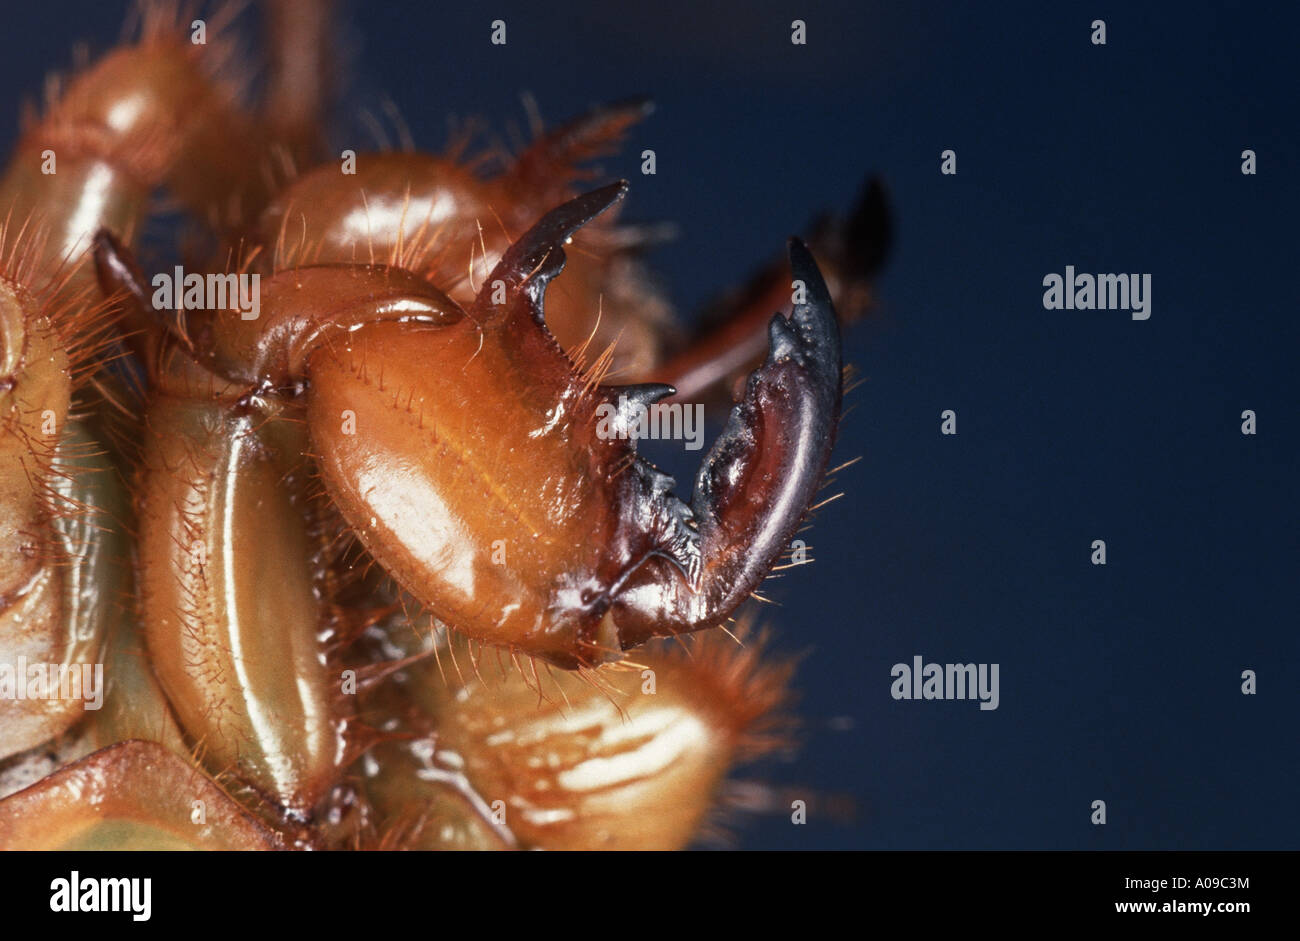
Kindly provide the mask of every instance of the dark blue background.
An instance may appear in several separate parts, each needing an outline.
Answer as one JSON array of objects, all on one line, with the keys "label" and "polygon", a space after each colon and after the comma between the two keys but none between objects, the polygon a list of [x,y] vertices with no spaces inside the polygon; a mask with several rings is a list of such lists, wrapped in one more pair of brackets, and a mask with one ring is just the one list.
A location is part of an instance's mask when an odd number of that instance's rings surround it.
[{"label": "dark blue background", "polygon": [[[892,848],[1297,848],[1297,649],[1296,350],[1297,76],[1294,20],[1233,4],[1027,4],[765,3],[358,4],[348,12],[352,110],[393,98],[423,148],[443,146],[448,113],[525,126],[520,92],[532,92],[550,122],[602,101],[647,92],[660,107],[604,169],[633,180],[628,217],[677,221],[682,237],[653,256],[682,309],[691,310],[769,256],[819,208],[845,206],[868,169],[886,177],[899,232],[876,316],[848,336],[846,355],[865,379],[844,422],[836,458],[865,457],[840,479],[846,496],[819,515],[811,540],[818,563],[770,585],[783,649],[808,652],[799,670],[806,743],[799,761],[750,774],[802,792],[853,794],[859,811],[853,824],[814,818],[796,828],[784,816],[747,821],[738,842],[745,847]],[[0,74],[13,108],[82,37],[101,50],[116,35],[122,11],[114,4],[43,4],[9,8]],[[974,702],[894,702],[889,667],[919,654],[928,660],[1001,663],[1001,708],[983,713]],[[1125,312],[1043,310],[1041,278],[1072,263],[1081,271],[1151,273],[1152,319],[1134,323]],[[489,45],[489,22],[507,20],[508,46]],[[655,148],[659,174],[641,177],[638,154]],[[959,175],[940,176],[940,151],[957,151]],[[807,20],[808,46],[791,46],[789,22]],[[958,412],[958,436],[939,435],[942,410]],[[1091,540],[1107,540],[1108,565],[1089,564]],[[1241,695],[1241,670],[1258,671],[1259,695]],[[1239,434],[1241,411],[1258,412],[1259,435]],[[1108,825],[1089,824],[1092,800],[1108,802]],[[1258,152],[1258,176],[1239,173],[1244,148]],[[1090,44],[1090,22],[1107,20],[1108,45]]]}]

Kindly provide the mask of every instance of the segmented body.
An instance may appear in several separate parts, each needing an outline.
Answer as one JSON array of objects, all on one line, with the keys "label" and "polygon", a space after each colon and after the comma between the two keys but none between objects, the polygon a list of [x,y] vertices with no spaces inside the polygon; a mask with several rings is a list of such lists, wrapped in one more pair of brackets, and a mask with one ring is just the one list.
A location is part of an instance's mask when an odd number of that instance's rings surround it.
[{"label": "segmented body", "polygon": [[[745,342],[706,385],[755,369],[688,502],[621,436],[598,432],[601,407],[652,406],[671,386],[603,384],[611,367],[643,380],[673,368],[666,355],[682,338],[639,266],[636,234],[609,214],[625,183],[579,195],[577,165],[611,146],[645,106],[611,105],[553,131],[490,173],[426,154],[362,154],[352,175],[316,149],[319,88],[292,71],[319,59],[282,27],[292,5],[273,6],[283,41],[261,111],[222,82],[221,42],[195,46],[168,6],[148,6],[140,37],[79,74],[25,133],[0,184],[7,250],[0,300],[0,662],[97,663],[105,670],[103,710],[85,713],[83,699],[0,700],[0,780],[18,783],[44,760],[67,766],[0,804],[0,846],[87,846],[516,848],[681,847],[702,829],[730,764],[778,743],[788,672],[719,631],[784,551],[820,484],[838,418],[842,373],[833,300],[808,249],[794,243],[787,314],[738,312]],[[251,318],[233,304],[183,312],[158,308],[130,250],[159,187],[209,227],[214,271],[259,278],[260,309]],[[832,286],[861,306],[861,280],[831,251]],[[112,797],[90,805],[70,799],[88,780]],[[702,630],[686,655],[660,640]],[[298,88],[304,109],[284,107],[287,88]]]}]

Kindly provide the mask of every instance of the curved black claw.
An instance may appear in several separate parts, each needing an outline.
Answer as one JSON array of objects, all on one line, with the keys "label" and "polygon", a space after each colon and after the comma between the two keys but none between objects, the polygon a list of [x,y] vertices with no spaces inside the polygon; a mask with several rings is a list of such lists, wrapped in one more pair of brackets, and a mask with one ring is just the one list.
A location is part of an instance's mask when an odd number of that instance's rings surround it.
[{"label": "curved black claw", "polygon": [[621,585],[612,606],[619,639],[625,650],[653,636],[696,630],[720,624],[754,591],[789,545],[822,481],[834,440],[842,393],[840,329],[827,287],[811,254],[799,239],[790,239],[789,250],[795,297],[791,318],[776,314],[769,323],[770,349],[766,360],[749,378],[743,399],[734,406],[725,428],[699,470],[690,508],[670,494],[671,481],[644,462],[638,462],[637,498],[649,514],[637,514],[643,528],[654,536]]},{"label": "curved black claw", "polygon": [[658,402],[675,394],[675,388],[670,385],[655,383],[647,383],[625,386],[603,387],[603,391],[614,410],[608,421],[608,427],[603,437],[636,441],[636,427],[642,415]]},{"label": "curved black claw", "polygon": [[146,280],[132,253],[110,230],[101,228],[94,234],[92,252],[98,283],[105,296],[122,298],[120,310],[127,343],[143,363],[152,363],[153,349],[163,333],[192,351],[192,345],[179,312],[155,310]]},{"label": "curved black claw", "polygon": [[143,275],[129,249],[109,230],[101,228],[95,233],[92,243],[92,249],[96,271],[101,287],[109,289],[109,293],[123,289],[144,310],[150,309],[150,302]]},{"label": "curved black claw", "polygon": [[513,243],[491,273],[476,299],[475,310],[482,316],[475,318],[482,324],[504,317],[512,321],[518,313],[525,313],[544,327],[542,298],[548,283],[563,270],[566,258],[562,245],[576,231],[625,196],[629,186],[627,181],[621,180],[577,197],[548,212],[520,238]]},{"label": "curved black claw", "polygon": [[[788,244],[796,300],[789,321],[780,315],[774,316],[769,326],[769,336],[772,344],[768,359],[768,364],[786,357],[792,358],[805,368],[825,401],[839,398],[842,372],[840,328],[829,291],[813,256],[802,240],[792,236]],[[782,336],[778,345],[778,332]]]}]

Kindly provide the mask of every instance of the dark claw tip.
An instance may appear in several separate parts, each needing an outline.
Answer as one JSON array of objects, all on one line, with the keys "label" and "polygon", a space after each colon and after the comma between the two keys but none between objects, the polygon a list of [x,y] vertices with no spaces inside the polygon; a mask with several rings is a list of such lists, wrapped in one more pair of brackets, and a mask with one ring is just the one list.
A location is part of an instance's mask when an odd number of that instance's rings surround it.
[{"label": "dark claw tip", "polygon": [[543,221],[557,215],[570,220],[569,234],[622,199],[626,194],[630,185],[627,180],[618,180],[612,183],[579,196],[543,217]]},{"label": "dark claw tip", "polygon": [[101,266],[112,263],[119,263],[126,256],[126,251],[122,242],[107,228],[99,228],[95,233],[92,240],[92,253],[97,265]]},{"label": "dark claw tip", "polygon": [[102,288],[109,294],[124,286],[142,305],[147,307],[144,275],[137,265],[130,251],[116,235],[106,228],[99,228],[92,239],[92,254],[96,271]]},{"label": "dark claw tip", "polygon": [[625,179],[581,195],[548,212],[509,249],[489,279],[501,279],[514,286],[531,277],[542,286],[563,268],[564,257],[561,246],[573,233],[626,195],[629,185]]},{"label": "dark claw tip", "polygon": [[792,236],[788,241],[788,249],[792,272],[795,279],[803,281],[806,287],[807,304],[799,306],[808,307],[816,306],[824,308],[833,314],[833,307],[829,292],[816,262],[810,250],[800,238]]},{"label": "dark claw tip", "polygon": [[826,388],[838,390],[841,366],[841,348],[839,326],[830,295],[813,255],[802,240],[792,236],[788,244],[793,279],[803,284],[803,303],[795,303],[790,320],[778,314],[769,325],[769,363],[790,357]]},{"label": "dark claw tip", "polygon": [[623,398],[632,403],[647,407],[665,398],[675,395],[677,390],[673,385],[658,383],[646,383],[632,385],[609,387],[609,395],[612,401]]}]

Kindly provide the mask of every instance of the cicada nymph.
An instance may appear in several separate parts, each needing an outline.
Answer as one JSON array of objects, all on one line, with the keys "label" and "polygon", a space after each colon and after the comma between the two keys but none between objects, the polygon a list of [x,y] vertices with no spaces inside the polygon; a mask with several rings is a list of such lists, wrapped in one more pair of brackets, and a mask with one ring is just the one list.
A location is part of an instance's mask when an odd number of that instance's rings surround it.
[{"label": "cicada nymph", "polygon": [[[103,671],[100,709],[58,697],[0,703],[0,783],[7,792],[52,772],[0,802],[0,845],[14,847],[681,848],[710,826],[730,767],[790,743],[789,665],[733,622],[802,526],[826,473],[844,394],[839,328],[865,311],[887,234],[882,193],[874,183],[847,219],[823,222],[694,332],[679,326],[643,263],[655,228],[624,223],[618,211],[629,184],[592,185],[590,165],[650,111],[643,101],[606,105],[541,134],[519,153],[353,152],[348,173],[320,146],[330,64],[320,48],[327,29],[300,4],[270,3],[271,66],[259,98],[242,85],[231,25],[214,15],[199,45],[174,6],[144,3],[139,36],[70,79],[29,124],[0,186],[8,246],[0,252],[0,660],[95,665]],[[626,426],[665,399],[735,392],[736,400],[687,497],[639,452]],[[180,266],[145,263],[137,242],[161,194],[204,233]],[[89,780],[106,792],[91,810],[75,803]]]}]

